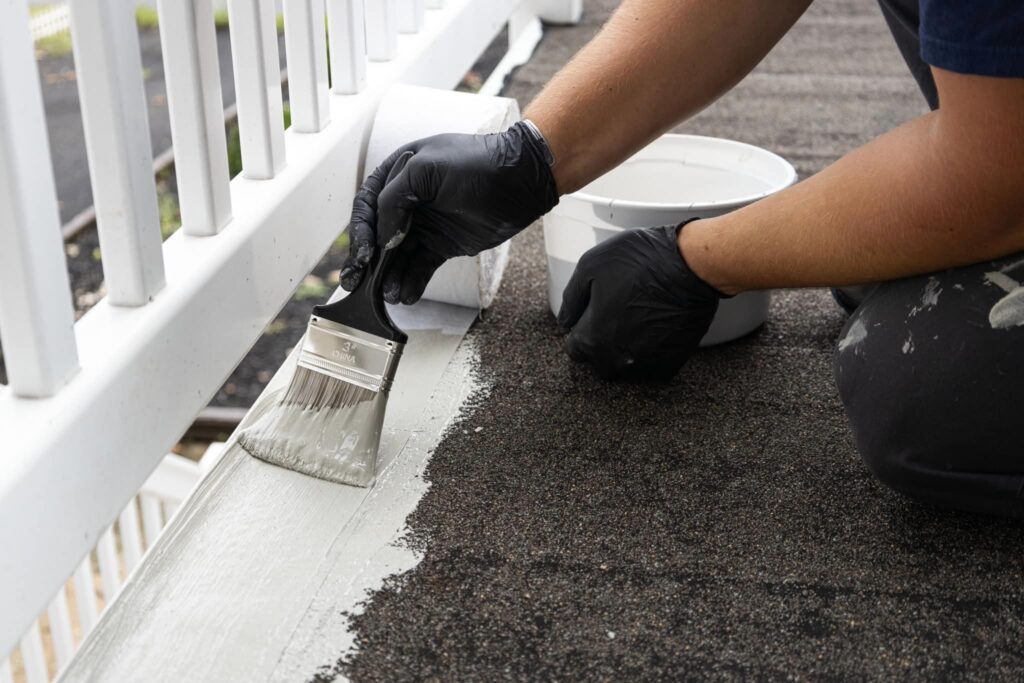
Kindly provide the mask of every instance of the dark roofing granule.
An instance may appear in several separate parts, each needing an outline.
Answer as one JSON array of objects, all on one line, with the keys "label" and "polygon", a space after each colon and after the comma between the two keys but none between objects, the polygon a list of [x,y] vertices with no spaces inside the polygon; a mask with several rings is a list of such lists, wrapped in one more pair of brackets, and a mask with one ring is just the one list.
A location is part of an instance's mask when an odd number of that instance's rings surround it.
[{"label": "dark roofing granule", "polygon": [[[471,334],[480,351],[480,372],[492,388],[469,408],[437,449],[426,472],[432,486],[409,521],[411,544],[426,553],[420,566],[390,580],[352,621],[359,650],[348,660],[324,669],[320,681],[342,672],[357,681],[834,678],[1021,680],[1024,675],[1024,526],[1018,523],[936,511],[908,502],[875,482],[857,456],[832,380],[831,353],[844,316],[823,290],[777,293],[768,326],[745,340],[698,354],[672,383],[661,386],[606,384],[567,360],[545,293],[545,262],[539,228],[517,239],[500,299]],[[815,171],[854,144],[914,113],[920,102],[899,100],[894,111],[867,111],[872,103],[897,101],[876,90],[894,87],[890,76],[862,92],[845,82],[823,95],[825,129],[787,129],[771,117],[732,136],[768,146],[788,145],[828,152],[795,159],[802,172]],[[832,34],[818,36],[827,24],[812,21],[759,70],[780,70],[811,41],[826,46],[823,70],[885,32],[880,21],[866,36],[837,19],[878,11],[872,2],[843,0],[813,6],[818,18],[837,18]],[[595,30],[615,2],[588,0],[585,26],[559,30],[510,84],[522,103]],[[765,86],[756,82],[690,124],[688,129],[723,135]],[[887,75],[901,67],[892,47],[857,65]],[[782,91],[764,96],[778,107],[806,107]]]},{"label": "dark roofing granule", "polygon": [[831,381],[830,354],[842,317],[823,291],[780,294],[767,327],[748,340],[702,353],[668,386],[629,386],[603,383],[562,355],[559,332],[545,303],[540,234],[535,230],[519,240],[502,299],[473,333],[490,391],[449,431],[426,471],[432,487],[409,520],[411,545],[426,551],[422,565],[389,581],[353,622],[359,652],[340,668],[355,681],[440,680],[577,680],[706,677],[1020,678],[1024,670],[1024,527],[1015,523],[934,511],[903,500],[876,483],[858,459]]}]

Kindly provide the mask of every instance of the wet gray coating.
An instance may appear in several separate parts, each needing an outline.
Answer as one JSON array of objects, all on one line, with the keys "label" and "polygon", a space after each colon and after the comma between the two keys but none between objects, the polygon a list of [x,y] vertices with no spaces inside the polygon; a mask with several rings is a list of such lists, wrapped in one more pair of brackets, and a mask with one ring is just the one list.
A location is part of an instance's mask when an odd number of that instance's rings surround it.
[{"label": "wet gray coating", "polygon": [[[359,400],[340,407],[310,406],[291,404],[284,400],[285,391],[278,391],[264,398],[276,401],[278,405],[238,435],[238,444],[251,455],[272,464],[325,480],[360,487],[370,487],[376,475],[378,451],[387,407],[388,391],[360,392]],[[333,391],[351,391],[352,384],[345,386],[342,380],[327,379],[343,386]]]},{"label": "wet gray coating", "polygon": [[[172,520],[83,645],[61,680],[65,681],[287,681],[308,679],[352,642],[344,623],[369,589],[379,587],[387,575],[407,570],[418,561],[417,553],[399,543],[405,519],[426,487],[421,474],[430,450],[474,386],[472,372],[473,347],[459,344],[476,315],[474,310],[428,303],[396,320],[411,337],[391,393],[381,442],[376,483],[369,489],[332,483],[257,460],[229,439],[224,456]],[[293,353],[242,425],[243,429],[263,416],[289,381],[296,358]]]}]

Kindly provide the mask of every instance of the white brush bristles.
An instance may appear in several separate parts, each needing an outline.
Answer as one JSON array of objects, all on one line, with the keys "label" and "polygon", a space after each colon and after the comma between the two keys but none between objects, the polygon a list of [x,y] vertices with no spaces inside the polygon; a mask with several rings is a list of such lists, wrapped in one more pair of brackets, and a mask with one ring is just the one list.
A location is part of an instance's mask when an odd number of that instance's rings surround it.
[{"label": "white brush bristles", "polygon": [[370,400],[377,392],[335,378],[317,371],[298,366],[284,399],[284,403],[297,405],[303,408],[343,408]]},{"label": "white brush bristles", "polygon": [[376,461],[388,393],[371,391],[305,368],[297,368],[295,376],[280,402],[238,435],[238,444],[250,454],[264,461],[328,481],[363,487],[371,485],[376,475]]}]

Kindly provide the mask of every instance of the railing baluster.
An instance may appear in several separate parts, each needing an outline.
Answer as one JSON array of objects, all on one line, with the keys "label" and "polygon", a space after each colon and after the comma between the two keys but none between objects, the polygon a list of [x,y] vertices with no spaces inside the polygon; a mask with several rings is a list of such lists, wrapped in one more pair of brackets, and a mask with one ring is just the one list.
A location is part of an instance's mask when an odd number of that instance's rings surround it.
[{"label": "railing baluster", "polygon": [[513,48],[517,41],[534,23],[539,21],[532,7],[525,5],[509,16],[508,26],[508,45],[509,49]]},{"label": "railing baluster", "polygon": [[30,38],[27,7],[25,2],[0,2],[0,325],[10,389],[21,397],[46,397],[54,394],[79,367],[73,328],[74,319],[62,242],[45,118],[32,42]]},{"label": "railing baluster", "polygon": [[48,683],[49,679],[41,635],[38,622],[34,622],[21,641],[21,651],[26,679],[27,683]]},{"label": "railing baluster", "polygon": [[284,0],[283,7],[285,27],[286,57],[289,80],[289,95],[291,110],[291,126],[296,132],[307,133],[319,132],[329,121],[328,81],[325,24],[325,12],[323,0]]},{"label": "railing baluster", "polygon": [[272,179],[285,166],[285,155],[282,98],[274,0],[228,0],[229,21],[242,159],[243,176],[253,179]]},{"label": "railing baluster", "polygon": [[391,61],[397,54],[398,14],[398,0],[370,0],[366,6],[366,27],[367,53],[370,61]]},{"label": "railing baluster", "polygon": [[92,568],[90,551],[79,565],[74,574],[74,582],[76,602],[83,638],[93,629],[98,619],[98,610]]},{"label": "railing baluster", "polygon": [[154,496],[146,494],[140,494],[140,501],[142,510],[144,534],[146,542],[147,551],[152,547],[162,530],[163,525],[160,501]]},{"label": "railing baluster", "polygon": [[211,0],[158,0],[159,23],[181,214],[182,228],[186,234],[198,236],[216,235],[231,219],[232,214],[227,153],[217,43]]},{"label": "railing baluster", "polygon": [[109,606],[119,592],[121,583],[120,579],[115,539],[112,525],[101,535],[96,550],[100,569],[104,598],[105,608]]},{"label": "railing baluster", "polygon": [[165,280],[160,228],[139,43],[133,5],[117,0],[100,0],[87,3],[71,2],[72,41],[99,235],[108,300],[112,305],[139,306],[146,304],[164,286]]},{"label": "railing baluster", "polygon": [[410,34],[418,33],[422,29],[425,16],[425,0],[400,0],[399,29],[401,33]]},{"label": "railing baluster", "polygon": [[200,459],[199,464],[201,474],[200,477],[205,476],[220,460],[224,454],[226,446],[226,442],[214,442],[209,444],[206,450]]},{"label": "railing baluster", "polygon": [[75,647],[66,592],[64,586],[62,585],[48,607],[48,616],[51,639],[55,650],[58,671],[64,668],[70,661],[75,651]]},{"label": "railing baluster", "polygon": [[136,505],[136,500],[134,496],[121,513],[118,522],[118,530],[121,539],[126,570],[129,574],[141,559],[143,553],[138,511]]},{"label": "railing baluster", "polygon": [[[337,94],[356,94],[366,87],[366,38],[364,0],[327,0],[328,28],[330,51],[331,75],[331,90]],[[375,3],[380,0],[370,0]]]}]

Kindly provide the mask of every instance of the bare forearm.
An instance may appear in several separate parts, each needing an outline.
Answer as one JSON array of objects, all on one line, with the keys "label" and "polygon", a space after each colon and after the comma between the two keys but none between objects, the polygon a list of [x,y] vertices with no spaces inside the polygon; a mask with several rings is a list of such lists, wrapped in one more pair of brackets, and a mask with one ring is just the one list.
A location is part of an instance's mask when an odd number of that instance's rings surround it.
[{"label": "bare forearm", "polygon": [[1020,171],[1021,145],[1008,136],[1000,146],[998,136],[991,140],[969,138],[990,135],[981,121],[964,128],[933,113],[908,123],[855,151],[821,173],[787,191],[725,216],[697,222],[680,233],[681,250],[690,265],[702,278],[726,293],[765,288],[856,284],[887,280],[976,262],[1024,250],[1024,177]]},{"label": "bare forearm", "polygon": [[804,11],[811,0],[766,3],[761,0],[626,0],[601,32],[556,76],[528,108],[525,115],[539,125],[556,156],[555,177],[560,193],[572,192],[607,171],[677,122],[701,110],[734,85],[755,66]]}]

